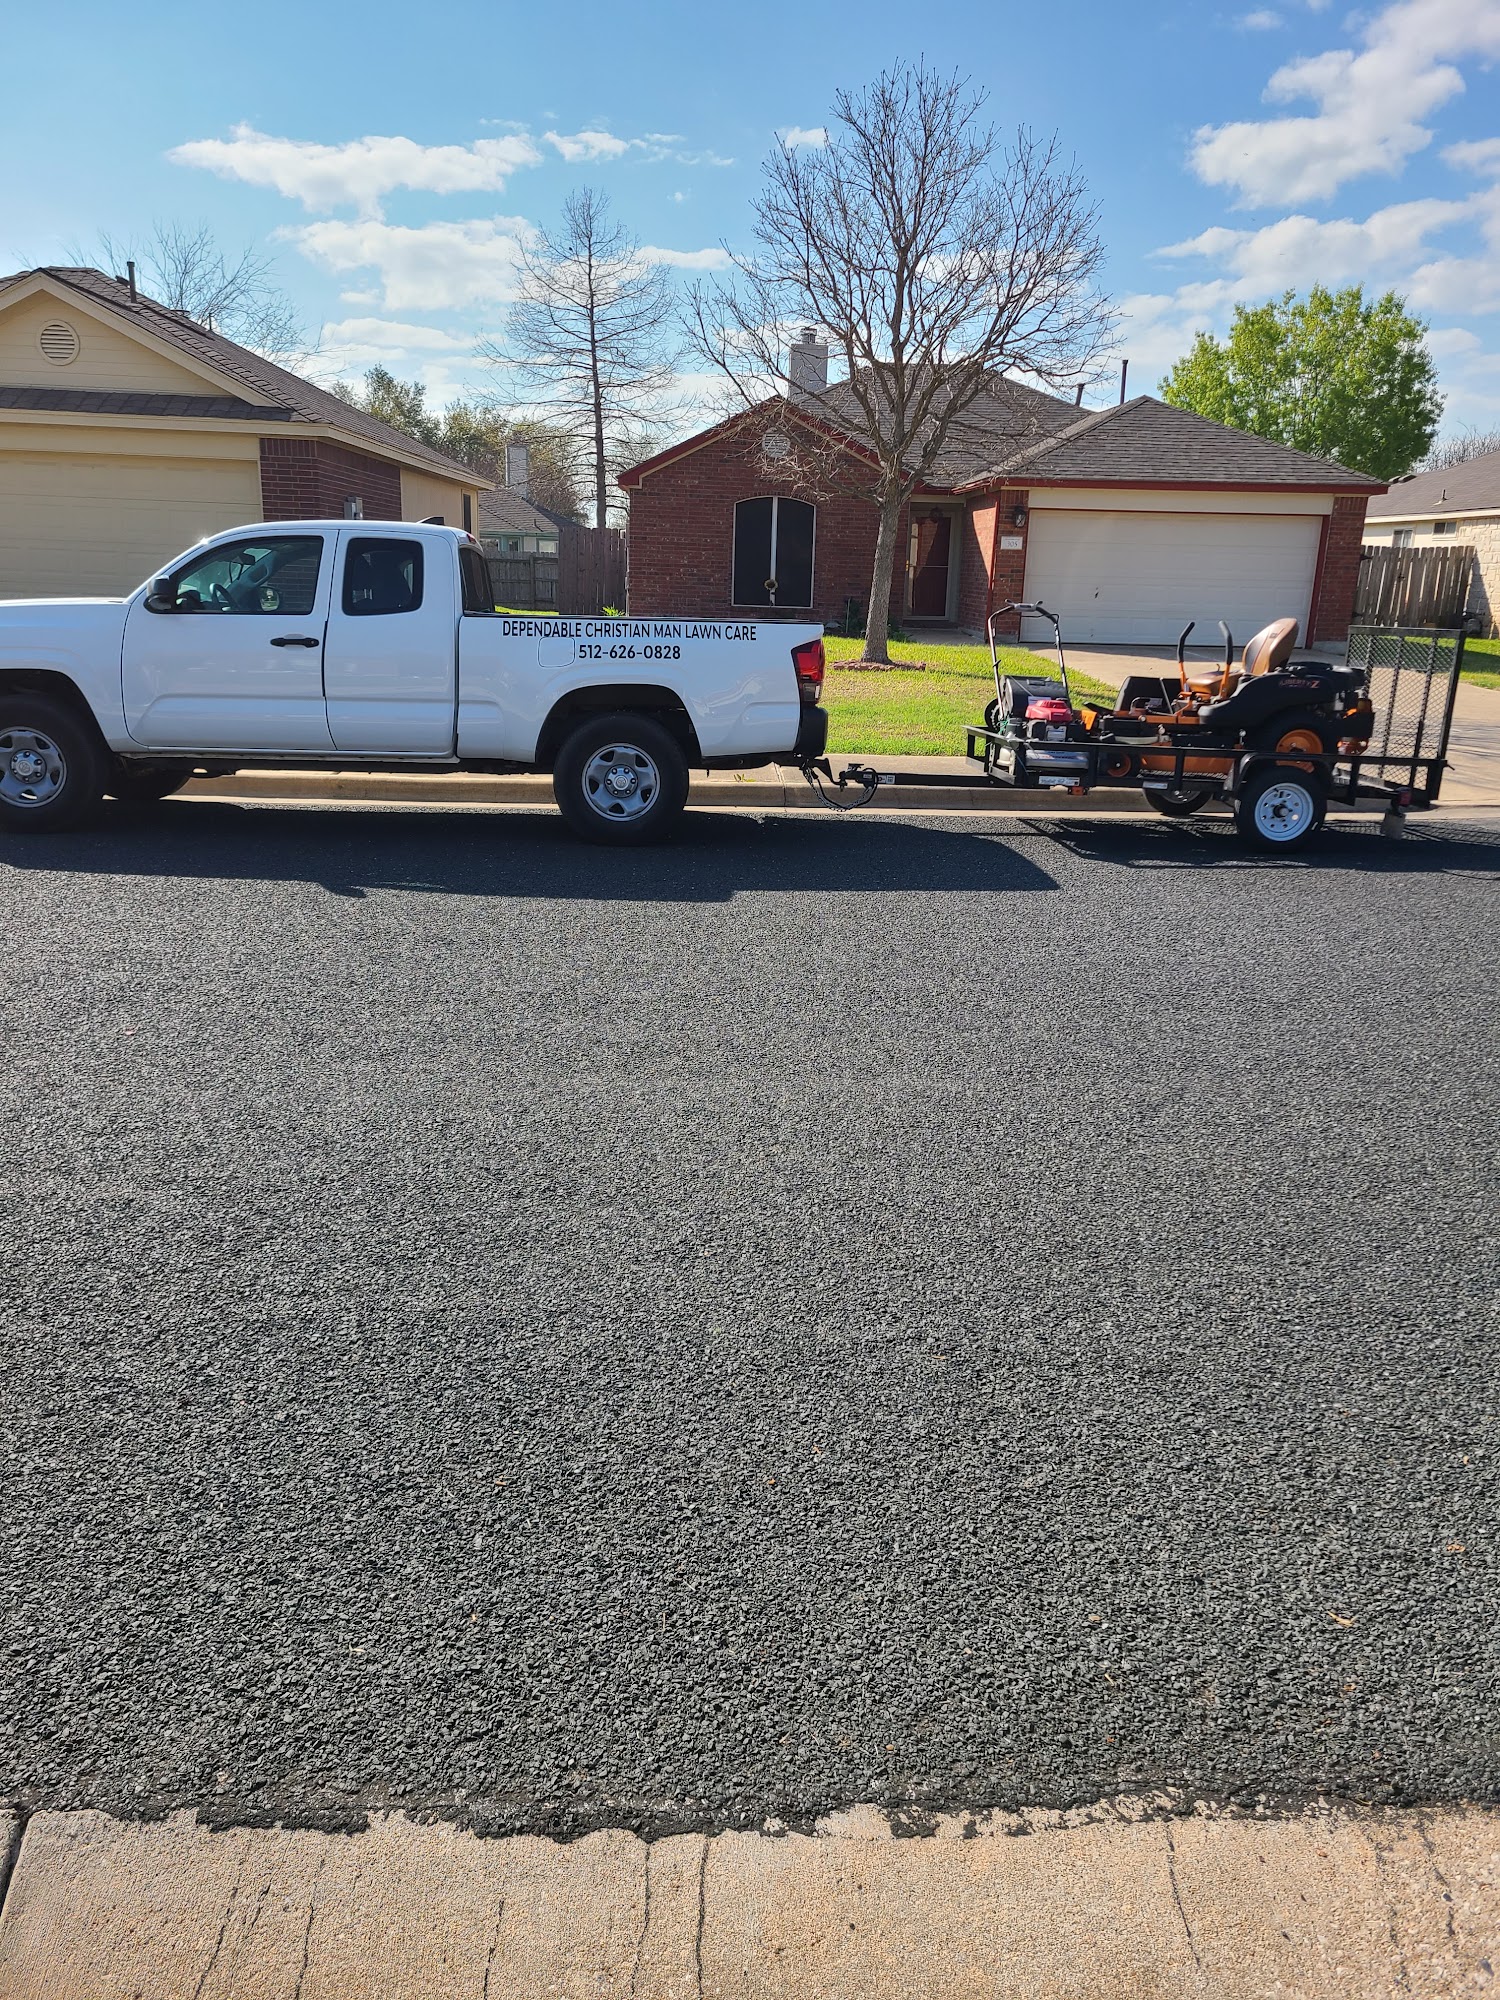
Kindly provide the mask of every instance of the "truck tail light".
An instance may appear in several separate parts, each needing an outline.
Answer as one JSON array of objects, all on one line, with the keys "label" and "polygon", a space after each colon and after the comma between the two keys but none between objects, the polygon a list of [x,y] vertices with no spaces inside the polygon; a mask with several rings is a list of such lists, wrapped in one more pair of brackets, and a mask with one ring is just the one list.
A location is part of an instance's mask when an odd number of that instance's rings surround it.
[{"label": "truck tail light", "polygon": [[821,695],[826,667],[824,641],[819,638],[792,649],[792,658],[801,700],[804,705],[816,705]]}]

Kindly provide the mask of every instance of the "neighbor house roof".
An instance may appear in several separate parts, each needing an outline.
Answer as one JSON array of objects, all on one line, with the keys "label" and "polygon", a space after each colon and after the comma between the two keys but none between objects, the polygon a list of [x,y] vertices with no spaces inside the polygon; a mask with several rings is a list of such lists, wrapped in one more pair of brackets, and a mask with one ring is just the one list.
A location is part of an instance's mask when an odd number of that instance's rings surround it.
[{"label": "neighbor house roof", "polygon": [[1336,463],[1213,421],[1145,395],[1084,415],[1049,438],[1025,445],[1011,458],[970,484],[987,484],[1000,476],[1026,479],[1037,484],[1101,484],[1311,488],[1380,493],[1384,484]]},{"label": "neighbor house roof", "polygon": [[1459,513],[1500,510],[1500,451],[1494,451],[1443,470],[1417,474],[1393,484],[1368,510],[1370,518],[1439,518]]},{"label": "neighbor house roof", "polygon": [[121,321],[140,330],[243,387],[246,401],[221,396],[183,397],[106,392],[19,389],[3,392],[7,398],[30,395],[48,399],[35,402],[6,401],[2,407],[94,411],[104,414],[212,417],[258,423],[315,423],[357,441],[482,488],[493,484],[456,460],[371,415],[346,404],[340,397],[137,291],[133,298],[129,284],[90,267],[41,267],[0,277],[0,307],[7,291],[32,279],[49,280],[54,287],[74,292]]},{"label": "neighbor house roof", "polygon": [[554,513],[531,501],[516,489],[499,487],[480,496],[478,534],[499,533],[556,534],[567,518]]}]

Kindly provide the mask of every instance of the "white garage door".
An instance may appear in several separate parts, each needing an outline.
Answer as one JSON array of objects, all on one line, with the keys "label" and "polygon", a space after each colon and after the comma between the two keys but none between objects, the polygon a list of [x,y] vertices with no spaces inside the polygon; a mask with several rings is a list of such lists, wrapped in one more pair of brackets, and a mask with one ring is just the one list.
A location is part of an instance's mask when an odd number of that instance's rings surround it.
[{"label": "white garage door", "polygon": [[45,595],[124,595],[172,557],[205,535],[260,518],[262,510],[258,465],[254,461],[86,456],[80,452],[0,454],[0,598]]},{"label": "white garage door", "polygon": [[[1270,620],[1289,615],[1306,625],[1319,545],[1321,516],[1081,511],[1044,508],[1032,510],[1025,577],[1026,599],[1043,603],[1061,618],[1064,641],[1156,645],[1173,642],[1190,619],[1196,622],[1192,645],[1217,643],[1221,618],[1241,643]],[[1024,620],[1023,636],[1029,643],[1051,636],[1043,620]]]}]

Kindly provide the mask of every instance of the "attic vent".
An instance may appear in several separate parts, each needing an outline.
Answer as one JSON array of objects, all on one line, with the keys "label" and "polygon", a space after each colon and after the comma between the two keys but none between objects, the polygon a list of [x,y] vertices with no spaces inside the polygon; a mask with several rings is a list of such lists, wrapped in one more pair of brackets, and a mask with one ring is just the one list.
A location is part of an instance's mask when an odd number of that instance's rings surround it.
[{"label": "attic vent", "polygon": [[38,337],[38,343],[42,353],[49,362],[58,365],[67,365],[77,358],[81,345],[78,333],[71,324],[61,321],[52,321],[43,326]]}]

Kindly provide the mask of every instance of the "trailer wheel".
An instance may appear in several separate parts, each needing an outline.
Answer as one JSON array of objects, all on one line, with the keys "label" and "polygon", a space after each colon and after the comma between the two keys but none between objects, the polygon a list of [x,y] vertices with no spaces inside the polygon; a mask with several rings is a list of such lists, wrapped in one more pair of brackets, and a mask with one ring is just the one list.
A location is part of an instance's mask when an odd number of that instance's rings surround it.
[{"label": "trailer wheel", "polygon": [[556,760],[553,783],[557,804],[572,830],[586,840],[606,844],[646,844],[668,837],[680,821],[688,795],[688,766],[682,746],[666,728],[645,713],[625,711],[601,715],[585,721],[565,740]]},{"label": "trailer wheel", "polygon": [[1252,844],[1283,852],[1303,846],[1322,827],[1327,807],[1327,789],[1315,773],[1301,765],[1273,764],[1254,772],[1246,781],[1234,806],[1237,831]]},{"label": "trailer wheel", "polygon": [[1210,801],[1214,794],[1207,790],[1165,790],[1153,788],[1145,791],[1144,796],[1155,811],[1169,818],[1185,818],[1195,813]]},{"label": "trailer wheel", "polygon": [[0,692],[0,828],[16,832],[53,832],[73,827],[97,806],[103,790],[103,760],[94,734],[69,706],[25,689]]}]

